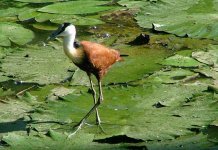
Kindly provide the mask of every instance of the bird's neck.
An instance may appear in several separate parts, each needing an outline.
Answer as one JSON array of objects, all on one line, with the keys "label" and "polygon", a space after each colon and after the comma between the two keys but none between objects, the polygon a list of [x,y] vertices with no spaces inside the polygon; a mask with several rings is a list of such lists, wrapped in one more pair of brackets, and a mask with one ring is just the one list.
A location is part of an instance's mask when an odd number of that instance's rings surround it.
[{"label": "bird's neck", "polygon": [[63,46],[64,44],[64,51],[67,56],[76,64],[78,64],[82,62],[84,57],[84,51],[81,49],[76,49],[74,45],[75,35],[71,35],[73,36],[68,36],[64,37]]},{"label": "bird's neck", "polygon": [[75,50],[74,43],[75,39],[75,35],[70,35],[65,37],[64,38],[63,44],[64,48],[65,51],[70,51]]}]

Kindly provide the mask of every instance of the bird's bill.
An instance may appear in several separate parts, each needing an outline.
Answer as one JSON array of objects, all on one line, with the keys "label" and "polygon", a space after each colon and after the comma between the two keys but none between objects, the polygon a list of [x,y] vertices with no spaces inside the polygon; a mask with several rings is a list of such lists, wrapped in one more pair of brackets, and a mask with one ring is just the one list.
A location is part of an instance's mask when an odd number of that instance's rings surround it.
[{"label": "bird's bill", "polygon": [[53,39],[57,38],[58,34],[59,34],[58,30],[55,31],[51,33],[51,34],[47,39],[47,41],[51,40],[55,40]]},{"label": "bird's bill", "polygon": [[51,33],[51,35],[47,38],[47,42],[49,40],[53,40],[58,37],[58,35],[62,32],[62,28],[59,27],[58,29]]}]

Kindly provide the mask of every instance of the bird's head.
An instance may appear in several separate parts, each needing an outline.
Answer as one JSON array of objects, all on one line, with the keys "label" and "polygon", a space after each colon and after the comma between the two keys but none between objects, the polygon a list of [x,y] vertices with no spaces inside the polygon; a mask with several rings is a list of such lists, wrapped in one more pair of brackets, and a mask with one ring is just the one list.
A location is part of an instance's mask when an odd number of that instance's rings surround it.
[{"label": "bird's head", "polygon": [[75,36],[76,32],[75,26],[70,23],[65,23],[61,24],[58,28],[58,29],[53,32],[52,33],[49,37],[48,39],[51,40],[56,38],[57,37],[64,37],[71,36]]}]

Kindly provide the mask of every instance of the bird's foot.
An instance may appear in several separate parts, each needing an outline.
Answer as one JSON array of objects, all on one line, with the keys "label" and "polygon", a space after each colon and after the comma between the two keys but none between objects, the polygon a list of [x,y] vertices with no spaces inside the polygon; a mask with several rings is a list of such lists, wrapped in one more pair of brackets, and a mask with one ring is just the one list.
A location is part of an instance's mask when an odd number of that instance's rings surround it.
[{"label": "bird's foot", "polygon": [[74,131],[73,132],[69,134],[67,138],[70,138],[74,135],[81,129],[84,124],[86,124],[85,121],[86,120],[81,120],[78,124],[73,127],[74,129]]},{"label": "bird's foot", "polygon": [[106,134],[106,133],[101,125],[102,124],[98,124],[98,129],[100,129],[99,133],[102,134]]},{"label": "bird's foot", "polygon": [[[70,138],[74,135],[81,129],[84,124],[88,125],[89,126],[94,126],[85,122],[87,121],[84,119],[82,120],[78,123],[78,124],[73,127],[74,129],[74,131],[73,132],[69,134],[67,138]],[[100,118],[98,119],[96,119],[96,124],[98,127],[99,130],[100,128],[100,133],[106,134],[106,133],[101,125],[101,123]]]}]

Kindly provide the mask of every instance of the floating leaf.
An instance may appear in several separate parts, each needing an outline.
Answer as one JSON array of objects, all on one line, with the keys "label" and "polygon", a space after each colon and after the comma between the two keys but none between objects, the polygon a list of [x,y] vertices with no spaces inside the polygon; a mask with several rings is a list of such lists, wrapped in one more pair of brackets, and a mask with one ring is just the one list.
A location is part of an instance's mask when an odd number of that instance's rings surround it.
[{"label": "floating leaf", "polygon": [[72,16],[70,16],[62,15],[62,17],[57,17],[50,20],[50,21],[54,23],[58,23],[60,24],[66,21],[67,20],[69,20],[67,21],[76,25],[91,25],[89,26],[94,25],[103,24],[104,22],[98,19],[93,18],[89,17]]},{"label": "floating leaf", "polygon": [[53,48],[49,46],[43,47],[31,46],[27,48],[19,49],[18,51],[8,55],[4,58],[3,62],[1,65],[2,70],[6,76],[14,76],[16,79],[21,80],[25,82],[33,82],[41,84],[56,83],[58,83],[62,81],[71,75],[72,73],[68,72],[69,67],[70,68],[75,68],[75,66],[67,59],[62,50],[62,47],[58,47],[61,49],[51,49]]},{"label": "floating leaf", "polygon": [[0,37],[0,45],[3,46],[10,46],[11,44],[11,43],[8,37],[4,35],[1,34]]},{"label": "floating leaf", "polygon": [[97,12],[109,10],[113,8],[114,7],[104,6],[100,6],[109,2],[107,1],[71,1],[69,2],[58,3],[46,6],[38,10],[38,11],[51,13],[64,14],[86,14],[95,13]]},{"label": "floating leaf", "polygon": [[218,51],[217,51],[218,49],[214,50],[210,50],[205,52],[206,51],[202,51],[194,52],[192,53],[192,57],[199,61],[200,62],[204,63],[210,66],[217,66],[218,68]]},{"label": "floating leaf", "polygon": [[72,78],[71,85],[82,85],[89,86],[90,85],[88,76],[87,75],[85,72],[79,69],[77,69],[73,75]]},{"label": "floating leaf", "polygon": [[37,29],[43,30],[52,31],[56,30],[58,26],[54,24],[42,23],[34,23],[32,26]]},{"label": "floating leaf", "polygon": [[197,69],[194,69],[194,71],[199,73],[207,77],[213,78],[214,79],[218,79],[218,71],[216,70],[212,67],[204,66],[206,67],[201,67]]},{"label": "floating leaf", "polygon": [[202,64],[190,57],[178,55],[173,55],[175,56],[172,56],[168,58],[167,58],[160,64],[173,66],[180,67],[198,67]]},{"label": "floating leaf", "polygon": [[211,45],[208,47],[208,51],[200,51],[194,52],[192,53],[192,57],[199,61],[200,62],[205,64],[208,66],[201,67],[197,69],[195,69],[195,71],[200,73],[206,76],[207,77],[211,77],[216,80],[218,79],[218,50],[217,52],[218,48],[216,45]]},{"label": "floating leaf", "polygon": [[24,21],[29,20],[35,18],[36,14],[37,16],[38,14],[37,10],[36,12],[37,8],[33,9],[29,9],[25,11],[23,11],[18,14],[18,18],[20,21]]},{"label": "floating leaf", "polygon": [[23,92],[25,93],[21,96],[18,95],[18,99],[19,98],[29,103],[33,103],[37,101],[36,100],[37,98],[29,93],[30,92]]},{"label": "floating leaf", "polygon": [[167,55],[164,50],[152,51],[150,49],[146,48],[143,46],[134,46],[136,47],[130,46],[125,46],[119,49],[121,49],[121,53],[130,55],[127,57],[123,57],[124,61],[118,62],[112,66],[112,68],[108,71],[107,75],[103,78],[105,84],[112,83],[126,83],[131,81],[135,81],[144,77],[146,74],[151,73],[155,71],[161,69],[159,68],[163,67],[158,64],[157,63],[161,61],[163,57]]},{"label": "floating leaf", "polygon": [[63,87],[58,87],[53,89],[52,89],[50,94],[47,96],[46,95],[46,100],[57,100],[61,97],[63,97],[69,94],[73,93],[74,90]]},{"label": "floating leaf", "polygon": [[[81,129],[88,133],[95,133],[95,139],[103,139],[117,135],[125,135],[132,138],[145,140],[160,140],[173,139],[176,137],[193,133],[188,128],[195,126],[200,128],[216,118],[218,113],[216,105],[212,106],[213,103],[216,102],[212,93],[202,94],[201,91],[207,90],[207,86],[197,83],[187,84],[183,85],[179,84],[167,85],[156,84],[156,85],[145,84],[141,86],[121,88],[117,87],[104,87],[104,103],[99,107],[99,111],[101,118],[104,122],[103,127],[107,134],[100,134],[96,133],[95,127],[88,127]],[[65,101],[50,102],[41,108],[45,111],[42,113],[33,112],[31,115],[32,119],[44,121],[46,120],[61,121],[67,122],[70,118],[74,120],[75,124],[84,116],[93,105],[92,95],[86,92],[80,92],[79,87],[74,93],[64,97]],[[158,108],[152,106],[159,101],[166,107]],[[88,119],[88,123],[94,123],[95,119],[94,120],[95,115],[93,115]],[[82,91],[87,91],[87,88],[83,88]],[[52,113],[45,113],[47,112],[54,112]],[[75,94],[79,92],[81,94]],[[42,124],[37,126],[43,126]]]},{"label": "floating leaf", "polygon": [[1,9],[0,12],[0,17],[7,17],[14,16],[20,13],[28,10],[30,8],[24,7],[20,8],[12,7],[13,8]]},{"label": "floating leaf", "polygon": [[218,32],[217,27],[218,27],[216,10],[217,11],[218,5],[217,1],[195,0],[190,1],[184,0],[177,1],[173,0],[149,1],[143,1],[121,0],[119,3],[124,6],[126,6],[132,9],[136,9],[137,7],[138,12],[135,18],[140,26],[144,28],[152,28],[157,31],[163,31],[169,33],[175,34],[179,36],[186,36],[196,38],[201,38],[218,39]]},{"label": "floating leaf", "polygon": [[67,1],[65,0],[33,0],[35,1],[29,0],[15,0],[15,1],[29,3],[49,3],[54,2]]},{"label": "floating leaf", "polygon": [[195,76],[197,75],[193,72],[188,70],[180,69],[181,68],[177,69],[178,68],[170,70],[164,71],[158,71],[153,74],[146,79],[146,81],[151,82],[169,83],[174,83],[181,82],[185,81],[190,78]]},{"label": "floating leaf", "polygon": [[[10,46],[9,42],[13,42],[19,45],[23,45],[31,41],[34,37],[34,33],[30,30],[26,29],[21,25],[14,23],[5,22],[1,22],[0,25],[0,34],[1,32],[0,40],[1,46]],[[11,41],[8,41],[9,40]]]},{"label": "floating leaf", "polygon": [[18,17],[20,21],[25,21],[30,19],[34,19],[38,22],[42,22],[49,21],[53,23],[61,24],[67,21],[74,24],[75,25],[92,25],[103,24],[104,22],[98,19],[88,17],[84,17],[73,15],[55,14],[46,13],[38,12],[37,9],[29,9],[29,10],[19,13]]}]

